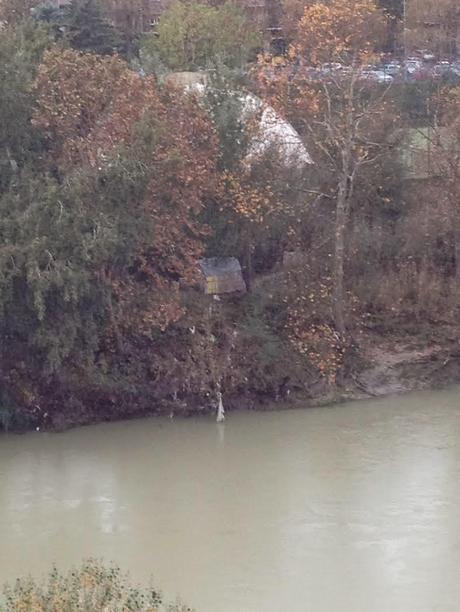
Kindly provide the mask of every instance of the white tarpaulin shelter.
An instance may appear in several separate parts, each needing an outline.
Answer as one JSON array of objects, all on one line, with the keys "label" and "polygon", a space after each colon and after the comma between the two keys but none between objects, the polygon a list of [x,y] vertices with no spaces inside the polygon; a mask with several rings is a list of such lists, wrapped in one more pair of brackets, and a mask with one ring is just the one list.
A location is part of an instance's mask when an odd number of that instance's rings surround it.
[{"label": "white tarpaulin shelter", "polygon": [[[246,121],[256,120],[256,133],[250,142],[247,160],[249,161],[263,155],[275,146],[286,165],[302,168],[313,163],[313,162],[299,135],[290,123],[284,119],[272,108],[255,95],[248,93],[237,94],[242,106],[242,119]],[[205,73],[182,72],[169,74],[164,80],[177,86],[181,86],[188,90],[196,92],[203,95],[206,90],[207,77]]]}]

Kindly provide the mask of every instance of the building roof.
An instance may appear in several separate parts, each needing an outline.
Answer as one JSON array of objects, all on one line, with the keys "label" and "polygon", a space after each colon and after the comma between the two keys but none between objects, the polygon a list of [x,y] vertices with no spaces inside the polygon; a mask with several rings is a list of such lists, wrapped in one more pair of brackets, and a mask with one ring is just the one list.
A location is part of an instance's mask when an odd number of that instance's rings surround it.
[{"label": "building roof", "polygon": [[246,291],[246,285],[243,278],[240,263],[235,257],[214,257],[210,258],[201,259],[198,263],[204,278],[205,284],[204,289],[206,294],[220,294]]}]

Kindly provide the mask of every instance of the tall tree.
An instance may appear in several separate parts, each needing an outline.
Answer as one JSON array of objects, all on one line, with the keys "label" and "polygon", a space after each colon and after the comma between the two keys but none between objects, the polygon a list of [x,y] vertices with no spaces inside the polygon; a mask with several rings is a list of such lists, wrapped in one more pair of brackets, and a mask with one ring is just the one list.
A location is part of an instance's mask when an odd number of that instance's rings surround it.
[{"label": "tall tree", "polygon": [[42,176],[25,168],[18,181],[11,184],[0,199],[0,367],[2,372],[0,391],[21,405],[40,405],[40,392],[48,402],[66,378],[75,374],[77,378],[104,375],[95,359],[108,363],[130,360],[128,348],[145,345],[184,313],[178,284],[195,281],[196,263],[203,251],[206,231],[198,219],[203,202],[215,182],[216,136],[206,114],[195,99],[172,90],[159,91],[153,78],[142,78],[119,59],[54,48],[45,54],[36,80],[33,122],[35,129],[41,130],[48,147],[37,156],[45,166]]},{"label": "tall tree", "polygon": [[202,247],[201,240],[202,230],[196,222],[204,195],[211,189],[216,156],[214,132],[205,113],[192,97],[182,95],[173,90],[159,91],[152,77],[143,79],[118,58],[99,58],[70,51],[53,51],[47,53],[37,81],[39,97],[35,123],[47,131],[54,149],[51,154],[65,171],[78,163],[109,173],[120,155],[122,160],[130,149],[140,165],[139,186],[143,186],[138,204],[154,225],[150,236],[139,255],[139,277],[147,278],[160,289],[169,289],[180,279],[191,280]]},{"label": "tall tree", "polygon": [[244,12],[233,3],[228,2],[218,7],[214,7],[194,1],[186,3],[179,1],[173,3],[163,14],[155,34],[147,35],[142,42],[141,51],[145,56],[157,56],[159,61],[171,70],[198,70],[220,63],[232,68],[241,67],[261,44],[260,37],[253,29]]},{"label": "tall tree", "polygon": [[283,8],[281,21],[282,25],[283,34],[288,44],[290,44],[295,36],[299,22],[304,12],[306,7],[310,6],[315,3],[315,0],[284,0],[282,4]]},{"label": "tall tree", "polygon": [[0,37],[0,191],[7,188],[12,178],[17,175],[21,168],[32,159],[41,146],[40,136],[35,129],[31,128],[31,120],[35,103],[32,86],[40,60],[46,47],[52,43],[45,28],[38,26],[30,19],[15,28],[10,28],[3,32]]},{"label": "tall tree", "polygon": [[458,288],[460,281],[460,213],[459,209],[460,191],[460,87],[441,89],[436,99],[436,109],[431,127],[420,131],[420,140],[425,142],[426,150],[430,152],[430,156],[432,160],[430,168],[431,174],[431,190],[437,202],[437,209],[444,212],[453,237],[453,250],[455,266],[455,277]]},{"label": "tall tree", "polygon": [[[363,66],[369,63],[383,27],[382,15],[372,0],[331,0],[328,4],[318,3],[306,7],[297,29],[297,35],[289,51],[291,71],[281,73],[277,79],[262,79],[274,103],[288,115],[309,143],[308,150],[316,152],[315,164],[330,176],[330,191],[322,195],[328,198],[335,194],[334,245],[332,256],[332,291],[335,329],[343,340],[347,341],[347,320],[345,272],[347,230],[357,179],[363,167],[374,162],[381,153],[384,140],[379,141],[375,131],[376,119],[384,110],[385,92],[362,79]],[[338,72],[323,76],[321,83],[304,76],[293,80],[288,76],[299,62],[320,69],[326,63],[338,62],[347,65],[342,74]]]},{"label": "tall tree", "polygon": [[92,52],[101,55],[112,54],[118,50],[121,46],[121,42],[119,34],[116,29],[108,20],[104,14],[100,4],[98,0],[73,0],[65,12],[65,17],[66,37],[74,49],[86,52]]}]

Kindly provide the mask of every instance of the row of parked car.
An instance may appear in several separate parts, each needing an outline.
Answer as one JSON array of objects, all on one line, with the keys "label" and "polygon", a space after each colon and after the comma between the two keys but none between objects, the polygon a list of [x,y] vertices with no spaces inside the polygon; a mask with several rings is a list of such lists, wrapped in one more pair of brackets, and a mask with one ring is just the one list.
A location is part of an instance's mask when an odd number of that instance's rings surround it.
[{"label": "row of parked car", "polygon": [[395,61],[383,64],[375,68],[375,72],[382,76],[382,82],[389,82],[388,76],[392,80],[423,80],[436,79],[448,76],[460,78],[460,61],[456,60],[441,60],[436,62],[434,56],[426,54],[425,58],[415,57],[410,57],[403,62],[397,62]]},{"label": "row of parked car", "polygon": [[[441,60],[436,62],[434,56],[427,52],[424,57],[409,57],[404,61],[398,61],[394,60],[364,67],[361,73],[361,78],[379,83],[388,84],[398,82],[437,79],[445,77],[460,78],[460,60]],[[329,75],[346,75],[350,69],[346,66],[337,63],[324,65],[317,73],[320,78]]]},{"label": "row of parked car", "polygon": [[[359,72],[362,80],[385,84],[396,82],[416,81],[438,79],[448,77],[460,79],[460,60],[450,59],[443,59],[436,61],[434,54],[428,51],[423,51],[416,55],[408,57],[404,60],[399,60],[389,57],[377,64],[366,66]],[[307,76],[315,80],[323,80],[347,75],[352,70],[349,66],[339,63],[330,63],[317,68],[298,66],[294,69],[293,76]],[[282,64],[278,68],[283,69]]]}]

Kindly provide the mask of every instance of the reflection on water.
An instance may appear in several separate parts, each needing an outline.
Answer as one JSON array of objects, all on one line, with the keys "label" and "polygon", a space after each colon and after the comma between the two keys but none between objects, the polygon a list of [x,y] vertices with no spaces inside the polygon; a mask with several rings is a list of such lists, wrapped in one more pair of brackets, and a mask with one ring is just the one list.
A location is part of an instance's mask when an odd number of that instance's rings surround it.
[{"label": "reflection on water", "polygon": [[57,435],[0,436],[0,576],[5,580],[27,572],[42,574],[54,561],[63,567],[89,556],[101,556],[130,570],[135,579],[144,580],[152,574],[169,596],[178,594],[202,612],[458,612],[460,597],[460,415],[459,389],[323,408],[275,413],[234,413],[221,425],[207,419],[137,421],[84,428]]}]

